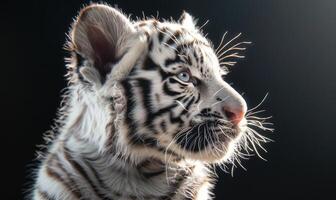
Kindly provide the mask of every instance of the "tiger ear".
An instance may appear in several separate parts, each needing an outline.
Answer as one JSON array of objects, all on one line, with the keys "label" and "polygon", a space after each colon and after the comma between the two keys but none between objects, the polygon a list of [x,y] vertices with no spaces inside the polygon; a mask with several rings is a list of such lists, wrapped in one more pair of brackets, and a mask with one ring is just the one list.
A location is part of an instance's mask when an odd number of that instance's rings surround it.
[{"label": "tiger ear", "polygon": [[196,22],[192,16],[188,13],[185,11],[183,11],[182,15],[181,15],[179,20],[180,24],[181,24],[187,28],[190,29],[196,29]]},{"label": "tiger ear", "polygon": [[[120,58],[127,47],[126,42],[135,31],[133,25],[128,18],[119,11],[106,5],[98,4],[93,4],[81,10],[72,27],[70,34],[70,42],[72,45],[72,49],[80,56],[89,62],[97,71],[101,78],[105,78],[107,74],[111,71],[112,65],[114,63]],[[94,75],[98,73],[90,73]]]}]

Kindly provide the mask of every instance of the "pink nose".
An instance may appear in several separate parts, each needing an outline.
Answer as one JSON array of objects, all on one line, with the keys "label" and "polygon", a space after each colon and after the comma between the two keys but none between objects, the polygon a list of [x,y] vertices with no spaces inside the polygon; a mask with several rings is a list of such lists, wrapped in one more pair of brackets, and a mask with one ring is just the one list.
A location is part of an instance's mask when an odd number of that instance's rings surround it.
[{"label": "pink nose", "polygon": [[225,107],[223,109],[225,114],[229,121],[235,125],[239,124],[239,122],[241,122],[244,117],[245,113],[246,112],[242,109],[236,109],[236,110]]}]

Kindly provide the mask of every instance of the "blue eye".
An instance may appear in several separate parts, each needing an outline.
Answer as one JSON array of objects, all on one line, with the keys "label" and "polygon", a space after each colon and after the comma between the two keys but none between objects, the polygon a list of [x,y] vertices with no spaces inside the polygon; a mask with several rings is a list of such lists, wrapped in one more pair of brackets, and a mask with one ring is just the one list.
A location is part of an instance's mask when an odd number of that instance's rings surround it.
[{"label": "blue eye", "polygon": [[186,82],[190,82],[191,78],[191,75],[186,71],[182,71],[184,72],[179,72],[181,73],[177,74],[177,76],[181,81]]}]

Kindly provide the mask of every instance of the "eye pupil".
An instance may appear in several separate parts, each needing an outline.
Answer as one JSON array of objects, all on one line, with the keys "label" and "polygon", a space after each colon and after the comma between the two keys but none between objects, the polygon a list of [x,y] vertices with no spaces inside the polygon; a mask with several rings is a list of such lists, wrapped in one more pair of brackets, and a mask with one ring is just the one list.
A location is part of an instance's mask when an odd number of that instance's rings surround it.
[{"label": "eye pupil", "polygon": [[177,75],[177,76],[181,81],[188,82],[190,81],[190,76],[188,72],[182,72]]}]

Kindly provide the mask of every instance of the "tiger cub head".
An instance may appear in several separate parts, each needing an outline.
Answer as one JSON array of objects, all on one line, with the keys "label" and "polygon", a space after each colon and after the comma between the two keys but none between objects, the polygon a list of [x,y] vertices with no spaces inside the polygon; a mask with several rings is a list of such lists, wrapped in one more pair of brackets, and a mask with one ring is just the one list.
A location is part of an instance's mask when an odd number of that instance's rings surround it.
[{"label": "tiger cub head", "polygon": [[[105,99],[105,104],[99,107],[104,112],[109,104],[116,106],[119,100],[118,114],[121,120],[115,125],[119,137],[112,137],[129,150],[133,155],[145,155],[162,158],[168,156],[199,160],[211,163],[224,161],[228,159],[247,130],[247,121],[245,117],[247,106],[245,101],[240,94],[231,87],[224,79],[227,72],[226,65],[234,64],[226,58],[241,58],[238,53],[229,54],[233,51],[244,50],[241,43],[229,49],[222,45],[216,53],[210,41],[206,38],[195,24],[193,18],[188,13],[184,12],[178,21],[165,21],[161,22],[155,19],[149,19],[138,21],[132,21],[119,11],[106,5],[94,4],[83,9],[77,18],[70,32],[70,46],[76,60],[76,66],[73,70],[72,81],[87,87],[87,94]],[[116,86],[120,89],[122,96],[121,100],[114,97],[113,90]],[[106,120],[101,120],[102,126],[107,126]]]}]

